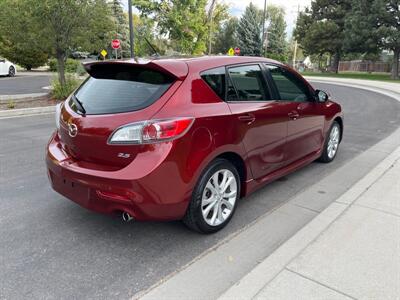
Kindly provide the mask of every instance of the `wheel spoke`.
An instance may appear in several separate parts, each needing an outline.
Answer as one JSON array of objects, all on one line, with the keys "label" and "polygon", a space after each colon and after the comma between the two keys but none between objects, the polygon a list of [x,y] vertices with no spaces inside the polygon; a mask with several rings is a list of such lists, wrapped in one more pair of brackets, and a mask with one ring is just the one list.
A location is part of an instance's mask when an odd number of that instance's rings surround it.
[{"label": "wheel spoke", "polygon": [[218,203],[218,209],[217,207],[218,213],[218,219],[221,223],[225,220],[224,219],[222,212],[222,203],[220,203],[222,202]]},{"label": "wheel spoke", "polygon": [[210,210],[214,208],[214,211],[215,209],[214,207],[217,202],[215,199],[215,201],[211,203],[203,210],[203,214],[206,219],[208,215],[210,211]]},{"label": "wheel spoke", "polygon": [[219,177],[219,172],[217,172],[213,175],[212,180],[213,178],[213,185],[215,189],[218,189],[219,187],[218,179]]},{"label": "wheel spoke", "polygon": [[221,183],[219,185],[220,189],[222,190],[225,185],[227,180],[228,180],[228,172],[226,169],[223,173],[223,177]]},{"label": "wheel spoke", "polygon": [[214,204],[213,214],[211,219],[210,222],[212,225],[215,225],[215,222],[217,217],[218,211],[218,207],[214,207],[216,206]]},{"label": "wheel spoke", "polygon": [[206,186],[206,188],[208,188],[212,193],[214,196],[217,192],[216,189],[211,182],[212,181],[209,181]]},{"label": "wheel spoke", "polygon": [[236,192],[237,194],[236,190],[234,191],[229,192],[231,193],[225,193],[223,194],[223,198],[230,198],[236,196]]},{"label": "wheel spoke", "polygon": [[222,189],[223,194],[224,193],[228,187],[232,182],[234,179],[234,177],[229,177],[229,178],[225,184]]},{"label": "wheel spoke", "polygon": [[232,210],[233,209],[233,205],[228,201],[226,200],[222,200],[222,202],[226,207],[227,209]]},{"label": "wheel spoke", "polygon": [[203,207],[206,206],[211,203],[215,201],[216,200],[215,197],[211,196],[211,197],[207,199],[203,199],[202,201],[202,205]]}]

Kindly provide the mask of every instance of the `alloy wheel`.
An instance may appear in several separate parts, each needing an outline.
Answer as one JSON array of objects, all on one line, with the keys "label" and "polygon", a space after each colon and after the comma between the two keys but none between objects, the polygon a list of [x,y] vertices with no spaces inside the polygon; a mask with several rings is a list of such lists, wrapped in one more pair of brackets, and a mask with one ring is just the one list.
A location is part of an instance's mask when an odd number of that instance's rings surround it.
[{"label": "alloy wheel", "polygon": [[202,195],[201,208],[204,221],[211,226],[217,226],[225,222],[229,217],[231,215],[234,208],[237,197],[238,186],[236,178],[230,170],[222,169],[214,173],[208,181]]},{"label": "alloy wheel", "polygon": [[331,159],[335,156],[339,145],[340,135],[340,131],[337,125],[333,127],[330,133],[329,139],[327,147],[327,153],[329,158]]}]

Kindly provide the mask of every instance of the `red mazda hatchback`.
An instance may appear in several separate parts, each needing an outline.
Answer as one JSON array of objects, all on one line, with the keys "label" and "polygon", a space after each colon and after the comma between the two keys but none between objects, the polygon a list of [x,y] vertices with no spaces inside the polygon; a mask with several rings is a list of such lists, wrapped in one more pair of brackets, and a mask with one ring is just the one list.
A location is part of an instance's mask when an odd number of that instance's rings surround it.
[{"label": "red mazda hatchback", "polygon": [[124,220],[181,220],[192,229],[206,233],[216,232],[225,226],[233,216],[239,199],[270,182],[318,159],[323,162],[330,162],[335,158],[343,132],[343,119],[340,105],[330,100],[325,92],[314,89],[295,71],[276,61],[254,57],[221,57],[182,59],[159,59],[148,61],[112,61],[91,63],[84,65],[90,76],[65,102],[57,107],[56,119],[57,129],[51,137],[47,149],[48,173],[53,189],[82,206],[99,213],[122,214]]}]

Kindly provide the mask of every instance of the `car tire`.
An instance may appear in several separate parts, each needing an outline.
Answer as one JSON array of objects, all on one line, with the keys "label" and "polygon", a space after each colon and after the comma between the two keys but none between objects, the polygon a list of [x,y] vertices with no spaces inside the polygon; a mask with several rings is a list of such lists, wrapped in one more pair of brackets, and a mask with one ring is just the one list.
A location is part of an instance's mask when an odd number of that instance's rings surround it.
[{"label": "car tire", "polygon": [[213,233],[219,231],[227,225],[233,216],[240,196],[240,178],[238,172],[232,163],[224,159],[216,159],[204,170],[200,178],[193,191],[191,199],[186,213],[183,220],[187,227],[201,233]]},{"label": "car tire", "polygon": [[15,68],[12,66],[10,66],[8,74],[9,77],[14,77],[15,75]]},{"label": "car tire", "polygon": [[335,158],[337,154],[339,147],[341,139],[341,127],[338,122],[334,121],[329,131],[325,140],[324,148],[321,156],[319,159],[319,161],[324,163],[328,163],[332,162]]}]

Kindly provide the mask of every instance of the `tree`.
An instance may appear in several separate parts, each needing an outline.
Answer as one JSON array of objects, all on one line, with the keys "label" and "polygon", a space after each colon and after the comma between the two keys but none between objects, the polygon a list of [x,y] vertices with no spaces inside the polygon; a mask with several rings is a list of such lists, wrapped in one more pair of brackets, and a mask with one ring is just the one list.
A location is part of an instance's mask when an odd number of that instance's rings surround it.
[{"label": "tree", "polygon": [[65,63],[68,53],[73,49],[79,49],[92,52],[99,49],[107,42],[111,40],[111,33],[115,30],[111,15],[110,8],[106,0],[37,0],[33,1],[23,0],[31,4],[32,18],[38,25],[40,29],[37,34],[46,40],[47,49],[57,58],[58,66],[59,80],[61,85],[65,87]]},{"label": "tree", "polygon": [[251,2],[246,8],[239,22],[239,25],[236,32],[236,38],[237,36],[239,46],[243,55],[254,56],[260,56],[262,47],[261,34],[262,15],[257,7]]},{"label": "tree", "polygon": [[208,10],[207,16],[208,14],[208,16],[206,21],[208,29],[208,35],[207,37],[209,42],[209,46],[208,53],[210,54],[216,51],[212,51],[213,47],[212,46],[216,43],[218,34],[214,34],[215,28],[220,29],[221,29],[223,23],[227,23],[225,21],[229,20],[229,15],[228,11],[229,7],[225,4],[217,3],[217,1],[216,0],[212,0],[212,2]]},{"label": "tree", "polygon": [[393,60],[392,73],[391,77],[394,79],[399,79],[399,70],[400,48],[400,4],[398,0],[374,0],[371,6],[376,15],[376,34],[379,38],[379,44],[382,48],[392,50],[394,54]]},{"label": "tree", "polygon": [[273,5],[269,5],[267,11],[267,19],[269,22],[267,29],[267,44],[268,42],[267,55],[268,57],[283,61],[286,61],[288,57],[288,43],[286,40],[286,31],[285,12],[283,8],[278,6]]},{"label": "tree", "polygon": [[379,53],[381,49],[393,50],[394,56],[392,71],[392,79],[399,79],[400,33],[400,13],[399,2],[394,0],[389,1],[377,0],[352,0],[352,12],[349,16],[346,22],[346,38],[345,45],[348,51],[361,53],[367,57],[376,57]]},{"label": "tree", "polygon": [[352,0],[352,12],[348,16],[345,23],[345,38],[344,45],[346,52],[369,55],[379,52],[378,42],[378,38],[375,31],[375,20],[376,16],[371,5],[371,0]]},{"label": "tree", "polygon": [[214,47],[214,52],[217,53],[227,53],[230,48],[233,48],[238,46],[238,39],[236,34],[237,28],[238,30],[239,23],[238,19],[236,17],[232,17],[227,21],[223,24],[220,27],[217,34],[216,35]]},{"label": "tree", "polygon": [[109,4],[110,6],[112,18],[113,18],[115,31],[113,33],[112,31],[113,38],[119,39],[121,42],[121,53],[124,53],[124,51],[130,49],[129,34],[129,24],[127,19],[127,15],[124,13],[123,8],[121,2],[121,0],[111,0]]},{"label": "tree", "polygon": [[344,50],[345,32],[345,22],[346,18],[351,11],[351,0],[315,0],[311,2],[311,9],[308,9],[299,15],[295,32],[296,37],[299,41],[302,48],[308,54],[315,54],[322,55],[325,53],[329,53],[333,56],[332,71],[338,73],[339,62]]},{"label": "tree", "polygon": [[42,38],[35,33],[40,29],[37,25],[29,16],[29,5],[27,1],[17,0],[4,0],[0,2],[0,55],[17,64],[27,69],[27,70],[44,65],[48,59],[48,52],[44,45]]},{"label": "tree", "polygon": [[136,0],[135,5],[140,11],[142,16],[152,16],[157,23],[160,30],[160,34],[168,36],[172,43],[176,45],[178,51],[185,54],[200,54],[205,52],[207,48],[206,44],[207,40],[208,29],[206,9],[207,0],[168,0],[164,1],[152,0]]}]

